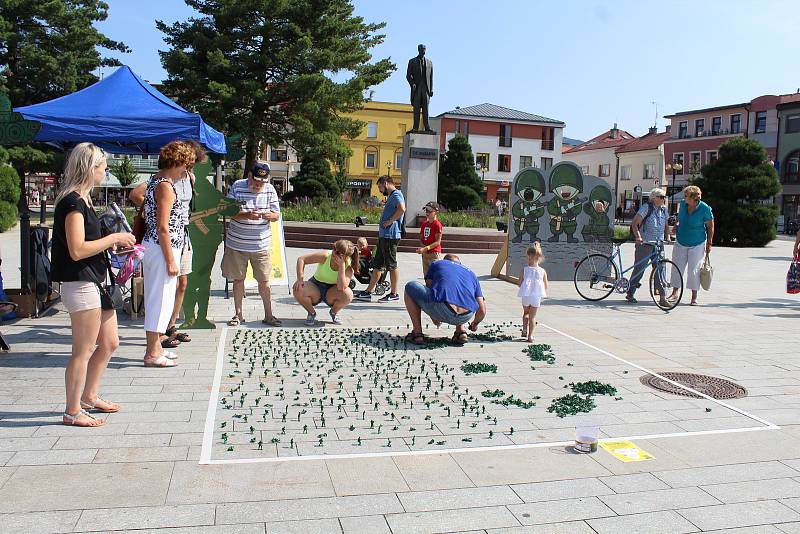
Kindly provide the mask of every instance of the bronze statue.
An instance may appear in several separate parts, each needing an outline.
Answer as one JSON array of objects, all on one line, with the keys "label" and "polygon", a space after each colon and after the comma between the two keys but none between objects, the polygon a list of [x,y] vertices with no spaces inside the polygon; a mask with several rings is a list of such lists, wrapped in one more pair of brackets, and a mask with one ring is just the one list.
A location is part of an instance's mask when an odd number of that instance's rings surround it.
[{"label": "bronze statue", "polygon": [[419,44],[418,49],[419,55],[409,60],[408,64],[406,77],[411,89],[411,103],[413,106],[413,114],[414,118],[412,132],[419,132],[420,114],[422,115],[423,124],[425,132],[434,133],[429,124],[429,100],[433,95],[433,69],[432,62],[425,57],[426,48],[424,44]]}]

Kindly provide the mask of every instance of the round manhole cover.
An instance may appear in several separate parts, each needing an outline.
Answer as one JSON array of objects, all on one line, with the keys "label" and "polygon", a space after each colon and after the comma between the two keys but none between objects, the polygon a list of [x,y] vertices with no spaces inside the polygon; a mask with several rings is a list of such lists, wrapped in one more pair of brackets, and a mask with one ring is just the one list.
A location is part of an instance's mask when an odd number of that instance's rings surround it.
[{"label": "round manhole cover", "polygon": [[747,396],[747,389],[731,381],[716,377],[691,373],[675,372],[663,372],[658,376],[649,374],[641,377],[640,382],[645,385],[657,390],[673,394],[696,398],[702,397],[661,378],[662,377],[673,381],[718,400],[741,398]]}]

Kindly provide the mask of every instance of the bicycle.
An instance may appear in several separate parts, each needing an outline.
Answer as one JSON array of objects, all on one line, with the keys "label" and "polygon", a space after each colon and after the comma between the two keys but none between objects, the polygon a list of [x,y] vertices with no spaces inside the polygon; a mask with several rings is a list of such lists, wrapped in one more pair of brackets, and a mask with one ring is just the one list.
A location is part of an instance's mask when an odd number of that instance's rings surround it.
[{"label": "bicycle", "polygon": [[[624,274],[642,265],[654,264],[649,279],[650,295],[657,306],[664,311],[669,311],[679,304],[684,290],[682,274],[677,265],[665,258],[663,241],[646,242],[654,246],[652,254],[626,269],[623,269],[620,245],[628,240],[612,240],[613,248],[611,256],[599,253],[587,253],[586,257],[576,264],[574,275],[574,285],[581,297],[590,301],[601,301],[615,291],[620,294],[627,293],[630,287],[630,281]],[[672,273],[677,273],[676,279],[679,283],[674,286],[667,272],[668,266]],[[656,288],[660,285],[663,292],[664,302],[661,295]],[[677,291],[676,298],[671,298],[671,292]]]}]

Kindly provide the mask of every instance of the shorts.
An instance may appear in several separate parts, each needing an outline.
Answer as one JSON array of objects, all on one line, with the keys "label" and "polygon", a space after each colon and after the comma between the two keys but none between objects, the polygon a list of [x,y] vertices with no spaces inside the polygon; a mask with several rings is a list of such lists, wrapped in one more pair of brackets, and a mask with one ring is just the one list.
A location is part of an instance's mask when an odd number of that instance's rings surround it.
[{"label": "shorts", "polygon": [[100,290],[95,282],[84,281],[61,282],[61,298],[67,311],[72,313],[101,308]]},{"label": "shorts", "polygon": [[400,239],[391,239],[379,237],[374,258],[373,259],[373,269],[392,271],[397,268],[397,249]]},{"label": "shorts", "polygon": [[247,252],[235,250],[226,247],[224,253],[221,266],[223,276],[229,280],[242,280],[246,279],[248,262],[252,267],[254,278],[260,282],[269,281],[272,267],[270,251],[268,250],[253,252]]},{"label": "shorts", "polygon": [[521,298],[523,307],[527,307],[530,306],[538,308],[541,304],[542,297],[533,295],[531,296],[522,296]]},{"label": "shorts", "polygon": [[320,295],[320,300],[312,304],[316,305],[321,302],[323,302],[327,304],[326,297],[328,289],[335,286],[335,284],[329,284],[318,281],[316,278],[313,277],[309,279],[309,283],[313,284],[318,288]]},{"label": "shorts", "polygon": [[457,326],[468,323],[474,315],[474,312],[470,311],[460,314],[455,312],[448,303],[442,302],[435,302],[433,299],[433,290],[424,285],[418,281],[411,281],[406,284],[405,291],[418,306],[433,320]]},{"label": "shorts", "polygon": [[424,252],[420,255],[422,256],[423,272],[425,276],[429,268],[432,263],[440,259],[440,255],[439,252]]},{"label": "shorts", "polygon": [[193,250],[190,240],[189,242],[188,235],[184,242],[184,246],[182,250],[179,265],[179,275],[184,276],[189,274],[192,272],[193,254]]}]

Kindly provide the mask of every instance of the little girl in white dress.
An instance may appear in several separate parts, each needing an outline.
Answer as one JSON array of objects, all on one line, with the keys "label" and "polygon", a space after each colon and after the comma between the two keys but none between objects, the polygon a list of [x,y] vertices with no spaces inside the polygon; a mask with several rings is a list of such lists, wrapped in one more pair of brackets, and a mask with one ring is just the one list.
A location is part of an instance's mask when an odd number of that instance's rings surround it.
[{"label": "little girl in white dress", "polygon": [[546,270],[539,265],[544,261],[543,253],[539,242],[535,242],[527,250],[528,265],[524,268],[520,276],[518,294],[521,298],[523,309],[522,337],[526,337],[528,342],[533,342],[533,333],[536,323],[535,317],[542,300],[546,295],[546,290],[548,286],[548,280]]}]

